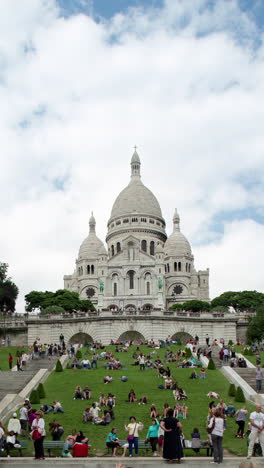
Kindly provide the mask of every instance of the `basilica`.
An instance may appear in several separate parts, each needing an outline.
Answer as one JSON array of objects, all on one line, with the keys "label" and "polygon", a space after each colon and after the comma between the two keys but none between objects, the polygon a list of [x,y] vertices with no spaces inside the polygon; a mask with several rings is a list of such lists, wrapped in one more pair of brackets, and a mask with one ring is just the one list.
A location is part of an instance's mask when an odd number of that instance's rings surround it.
[{"label": "basilica", "polygon": [[166,231],[166,224],[158,201],[154,195],[141,181],[141,162],[136,149],[131,160],[131,178],[129,183],[120,193],[115,200],[107,226],[106,247],[96,234],[96,223],[93,213],[89,221],[89,233],[80,246],[74,274],[64,276],[64,288],[79,293],[81,299],[90,299],[99,312],[108,311],[134,311],[163,310],[175,303],[196,299],[209,301],[209,269],[196,271],[194,264],[194,258],[190,244],[180,229],[180,218],[176,209],[173,218],[173,231],[168,238]]}]

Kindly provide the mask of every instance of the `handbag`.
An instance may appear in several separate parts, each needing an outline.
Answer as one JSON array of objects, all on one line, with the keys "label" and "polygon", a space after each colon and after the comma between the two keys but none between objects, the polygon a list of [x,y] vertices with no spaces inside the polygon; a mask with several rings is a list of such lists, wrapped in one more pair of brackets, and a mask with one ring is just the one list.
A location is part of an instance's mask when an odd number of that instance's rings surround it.
[{"label": "handbag", "polygon": [[134,434],[136,429],[137,423],[135,423],[135,425],[134,429],[133,434],[128,435],[127,437],[127,441],[133,441],[134,439]]},{"label": "handbag", "polygon": [[32,440],[37,440],[42,438],[42,436],[39,431],[35,429],[35,431],[34,429],[31,435]]},{"label": "handbag", "polygon": [[213,418],[213,420],[212,427],[207,427],[207,433],[210,434],[211,434],[213,430],[215,427],[215,418]]}]

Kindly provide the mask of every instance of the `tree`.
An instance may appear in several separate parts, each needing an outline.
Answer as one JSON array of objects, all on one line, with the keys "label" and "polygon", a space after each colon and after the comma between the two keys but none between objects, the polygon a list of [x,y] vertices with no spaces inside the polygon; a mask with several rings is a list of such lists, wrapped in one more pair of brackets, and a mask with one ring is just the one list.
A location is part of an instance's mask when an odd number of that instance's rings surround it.
[{"label": "tree", "polygon": [[65,313],[65,311],[62,307],[53,305],[53,306],[46,307],[46,308],[40,311],[41,315],[57,315]]},{"label": "tree", "polygon": [[0,313],[4,313],[8,311],[15,312],[15,307],[16,301],[19,291],[17,287],[11,278],[7,277],[8,265],[7,263],[0,263]]},{"label": "tree", "polygon": [[46,395],[43,383],[39,383],[38,388],[37,386],[38,395],[39,393],[39,398],[42,399],[46,397]]},{"label": "tree", "polygon": [[258,307],[256,312],[256,316],[249,319],[249,323],[247,331],[247,340],[249,344],[253,341],[261,341],[264,337],[264,305]]},{"label": "tree", "polygon": [[234,384],[232,382],[229,387],[228,395],[232,397],[235,397],[236,393],[236,388]]},{"label": "tree", "polygon": [[[38,307],[43,314],[48,312],[43,312],[45,309],[56,306],[61,308],[65,311],[69,312],[81,310],[95,310],[94,306],[90,301],[86,300],[80,300],[78,292],[67,291],[69,290],[60,289],[55,292],[45,291],[47,292],[36,291],[32,291],[25,296],[26,304],[26,310],[30,312]],[[59,313],[57,312],[52,312],[56,309],[51,309],[50,313]]]},{"label": "tree", "polygon": [[242,311],[255,311],[259,306],[264,305],[264,294],[256,291],[239,291],[241,292],[228,291],[215,298],[211,302],[211,307],[213,308],[219,306],[229,307],[233,307],[237,312]]},{"label": "tree", "polygon": [[169,307],[169,310],[183,310],[183,304],[181,303],[177,303],[173,304],[173,305]]},{"label": "tree", "polygon": [[245,402],[245,397],[243,391],[241,387],[237,387],[235,398],[235,401],[240,402]]},{"label": "tree", "polygon": [[209,303],[205,301],[195,300],[190,300],[192,301],[187,301],[181,304],[177,303],[172,305],[169,309],[172,310],[186,310],[194,312],[205,311],[209,311],[211,306],[210,305]]},{"label": "tree", "polygon": [[212,358],[209,360],[208,367],[208,369],[211,370],[215,370],[216,369],[215,364]]},{"label": "tree", "polygon": [[56,372],[63,372],[63,368],[60,360],[57,360],[55,371]]}]

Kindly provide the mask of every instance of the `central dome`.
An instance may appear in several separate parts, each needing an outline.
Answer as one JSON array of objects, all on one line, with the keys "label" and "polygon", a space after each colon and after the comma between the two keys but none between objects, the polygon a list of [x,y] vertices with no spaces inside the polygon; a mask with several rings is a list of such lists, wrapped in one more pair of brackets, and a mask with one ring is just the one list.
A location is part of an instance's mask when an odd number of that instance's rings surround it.
[{"label": "central dome", "polygon": [[158,201],[154,195],[142,182],[140,178],[140,159],[137,152],[135,151],[131,160],[131,180],[127,187],[123,189],[116,199],[112,208],[111,215],[111,219],[132,214],[136,214],[153,216],[162,219],[161,209]]}]

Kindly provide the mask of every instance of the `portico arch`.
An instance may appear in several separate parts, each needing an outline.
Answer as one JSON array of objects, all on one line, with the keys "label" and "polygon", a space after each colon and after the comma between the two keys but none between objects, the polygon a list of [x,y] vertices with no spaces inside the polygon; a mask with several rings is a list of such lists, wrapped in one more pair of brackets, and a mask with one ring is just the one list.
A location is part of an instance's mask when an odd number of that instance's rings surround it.
[{"label": "portico arch", "polygon": [[183,331],[179,332],[178,332],[173,335],[172,336],[172,340],[180,340],[183,345],[185,345],[191,340],[193,340],[193,336],[188,333]]},{"label": "portico arch", "polygon": [[78,343],[84,345],[90,344],[94,342],[93,338],[88,334],[83,332],[80,332],[75,334],[70,338],[69,342],[70,346],[72,344],[76,344]]},{"label": "portico arch", "polygon": [[118,341],[132,341],[136,343],[138,343],[145,340],[144,336],[140,333],[134,330],[129,330],[123,333],[122,333],[118,339]]}]

